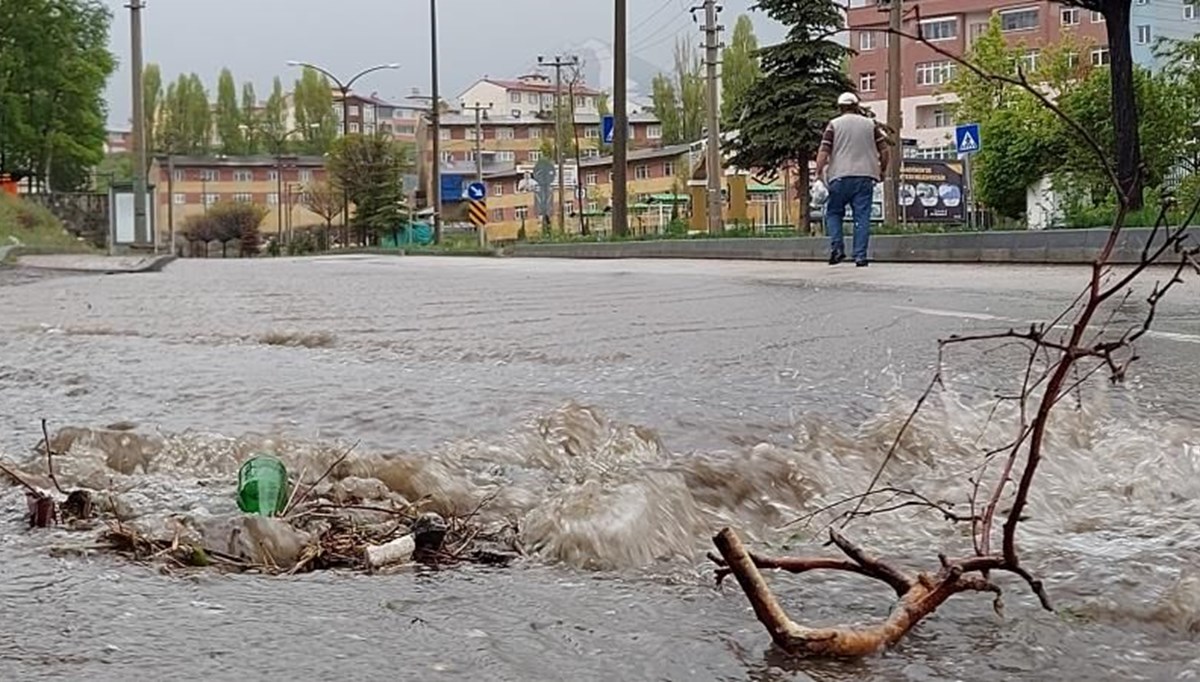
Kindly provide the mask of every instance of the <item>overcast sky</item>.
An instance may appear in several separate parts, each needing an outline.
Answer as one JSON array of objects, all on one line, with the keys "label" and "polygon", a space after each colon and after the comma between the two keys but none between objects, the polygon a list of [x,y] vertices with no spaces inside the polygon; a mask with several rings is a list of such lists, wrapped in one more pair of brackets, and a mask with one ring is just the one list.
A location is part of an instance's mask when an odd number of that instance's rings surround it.
[{"label": "overcast sky", "polygon": [[[165,81],[173,80],[180,72],[198,72],[212,91],[220,69],[228,65],[238,82],[253,80],[261,100],[267,96],[273,76],[282,75],[287,88],[298,74],[286,66],[288,59],[315,62],[343,78],[379,63],[400,63],[401,69],[366,76],[354,89],[400,100],[415,87],[427,93],[430,84],[428,2],[422,0],[149,0],[143,13],[145,61],[161,65]],[[612,0],[439,0],[439,44],[442,96],[450,99],[480,76],[509,77],[531,70],[539,53],[548,54],[595,40],[612,41]],[[687,9],[699,0],[629,0],[629,49],[634,56],[669,68],[675,36],[692,35],[697,44],[703,38]],[[110,120],[115,127],[126,127],[130,115],[129,14],[126,0],[104,0],[113,11],[112,49],[122,65],[109,86]],[[722,0],[721,22],[730,32],[738,14],[748,11],[754,0]],[[761,42],[774,42],[782,31],[760,13],[752,12]]]}]

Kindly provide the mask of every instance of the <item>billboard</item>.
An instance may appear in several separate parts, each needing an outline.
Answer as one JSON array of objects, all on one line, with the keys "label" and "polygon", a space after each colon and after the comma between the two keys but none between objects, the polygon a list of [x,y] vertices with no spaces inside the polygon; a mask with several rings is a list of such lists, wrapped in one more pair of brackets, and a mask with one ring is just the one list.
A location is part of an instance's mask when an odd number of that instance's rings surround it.
[{"label": "billboard", "polygon": [[905,160],[900,169],[899,203],[906,222],[927,223],[943,222],[952,223],[966,223],[966,214],[963,165],[962,161],[940,160]]}]

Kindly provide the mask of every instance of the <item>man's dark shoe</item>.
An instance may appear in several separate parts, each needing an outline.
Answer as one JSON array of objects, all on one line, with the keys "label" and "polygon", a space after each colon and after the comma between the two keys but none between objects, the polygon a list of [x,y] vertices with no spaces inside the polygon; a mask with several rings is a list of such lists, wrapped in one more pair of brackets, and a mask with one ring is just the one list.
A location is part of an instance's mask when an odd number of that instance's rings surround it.
[{"label": "man's dark shoe", "polygon": [[846,259],[845,255],[841,253],[835,253],[830,256],[829,263],[831,265],[836,265],[842,262]]},{"label": "man's dark shoe", "polygon": [[855,267],[868,267],[869,263],[865,260],[860,260],[862,261],[856,261],[855,265],[857,266]]}]

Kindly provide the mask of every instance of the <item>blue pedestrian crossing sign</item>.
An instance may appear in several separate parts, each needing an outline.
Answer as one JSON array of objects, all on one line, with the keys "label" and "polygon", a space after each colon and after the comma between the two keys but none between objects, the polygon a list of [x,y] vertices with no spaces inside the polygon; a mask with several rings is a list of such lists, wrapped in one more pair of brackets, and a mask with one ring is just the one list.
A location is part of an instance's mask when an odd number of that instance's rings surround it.
[{"label": "blue pedestrian crossing sign", "polygon": [[958,125],[955,134],[957,154],[970,154],[978,152],[981,148],[980,127],[978,123],[971,123]]},{"label": "blue pedestrian crossing sign", "polygon": [[486,186],[481,182],[473,182],[468,185],[467,192],[467,199],[476,201],[486,198]]},{"label": "blue pedestrian crossing sign", "polygon": [[612,144],[615,127],[615,117],[611,114],[606,114],[602,120],[602,139],[604,144]]}]

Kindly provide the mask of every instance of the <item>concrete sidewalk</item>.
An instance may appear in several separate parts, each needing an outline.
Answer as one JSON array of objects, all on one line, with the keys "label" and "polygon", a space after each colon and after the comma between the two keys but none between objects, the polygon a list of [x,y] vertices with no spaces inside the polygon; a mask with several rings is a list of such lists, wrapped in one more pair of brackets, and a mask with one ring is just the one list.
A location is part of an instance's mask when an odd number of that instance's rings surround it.
[{"label": "concrete sidewalk", "polygon": [[87,273],[108,274],[126,274],[152,272],[158,272],[175,259],[174,255],[112,256],[85,254],[57,254],[53,255],[30,255],[17,257],[17,263],[19,267]]},{"label": "concrete sidewalk", "polygon": [[[1049,264],[1086,264],[1092,261],[1108,239],[1109,228],[1030,231],[888,235],[872,236],[870,248],[870,260],[882,262]],[[660,258],[742,260],[823,261],[828,258],[829,241],[822,237],[748,238],[566,243],[556,244],[518,244],[511,249],[514,256],[586,259],[627,259]],[[1137,263],[1152,231],[1147,228],[1126,228],[1121,235],[1113,255],[1113,262],[1122,264]],[[1192,227],[1189,232],[1193,239],[1200,238],[1200,228]],[[846,238],[846,254],[851,253],[851,238]],[[1161,245],[1163,234],[1161,230],[1154,242]]]}]

